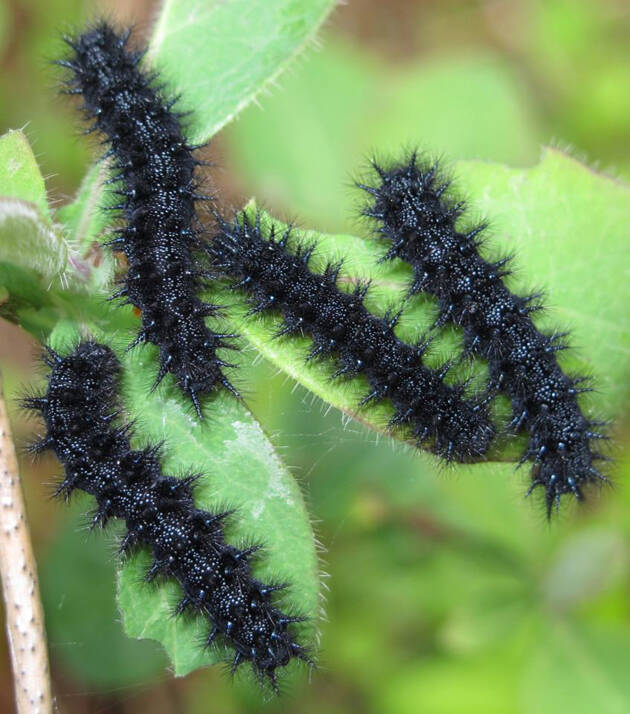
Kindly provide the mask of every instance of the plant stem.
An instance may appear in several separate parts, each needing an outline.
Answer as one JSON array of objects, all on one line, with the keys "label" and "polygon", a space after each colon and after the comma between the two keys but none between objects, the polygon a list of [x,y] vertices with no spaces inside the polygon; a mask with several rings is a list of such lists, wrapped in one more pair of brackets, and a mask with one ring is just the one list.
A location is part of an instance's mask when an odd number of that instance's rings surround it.
[{"label": "plant stem", "polygon": [[8,640],[14,675],[15,697],[17,714],[51,714],[52,702],[47,649],[42,608],[39,592],[36,565],[26,521],[24,501],[18,472],[16,455],[10,428],[0,374],[0,575],[2,580]]}]

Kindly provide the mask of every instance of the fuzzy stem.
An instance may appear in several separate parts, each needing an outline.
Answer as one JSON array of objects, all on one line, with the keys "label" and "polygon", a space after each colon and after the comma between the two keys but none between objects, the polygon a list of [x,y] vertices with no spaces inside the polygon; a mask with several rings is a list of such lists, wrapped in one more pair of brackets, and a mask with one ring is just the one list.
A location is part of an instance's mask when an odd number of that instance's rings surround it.
[{"label": "fuzzy stem", "polygon": [[8,641],[14,674],[15,697],[17,714],[51,714],[52,702],[47,648],[42,605],[40,599],[36,565],[25,515],[25,506],[18,472],[17,461],[2,389],[2,380],[0,374],[0,575],[2,580]]}]

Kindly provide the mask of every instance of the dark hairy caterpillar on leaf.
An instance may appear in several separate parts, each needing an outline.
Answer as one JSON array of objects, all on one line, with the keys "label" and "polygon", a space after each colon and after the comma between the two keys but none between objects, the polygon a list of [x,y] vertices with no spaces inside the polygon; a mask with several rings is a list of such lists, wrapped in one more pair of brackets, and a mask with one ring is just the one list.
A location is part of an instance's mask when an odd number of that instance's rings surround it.
[{"label": "dark hairy caterpillar on leaf", "polygon": [[205,318],[219,315],[219,307],[203,302],[197,295],[211,277],[203,265],[198,251],[202,229],[195,211],[195,201],[208,198],[199,193],[194,171],[201,162],[193,157],[195,147],[188,145],[183,135],[180,115],[172,110],[174,100],[166,101],[154,76],[138,67],[144,53],[127,49],[129,33],[120,34],[102,21],[77,38],[64,38],[73,51],[71,57],[57,62],[72,72],[64,92],[83,96],[83,112],[93,123],[91,129],[102,133],[111,147],[105,156],[112,158],[114,173],[110,182],[122,185],[116,191],[124,200],[111,208],[122,211],[124,224],[108,244],[114,251],[123,251],[129,266],[121,287],[113,296],[141,310],[142,327],[133,345],[148,341],[160,346],[160,365],[156,386],[168,372],[173,374],[182,390],[189,395],[200,418],[201,409],[198,397],[222,385],[237,394],[221,370],[230,365],[217,356],[219,348],[235,349],[228,339],[235,335],[214,332],[206,325]]},{"label": "dark hairy caterpillar on leaf", "polygon": [[291,624],[305,619],[296,615],[283,613],[274,602],[274,593],[287,587],[280,583],[265,584],[251,575],[250,560],[260,546],[254,545],[241,549],[226,543],[222,523],[231,512],[208,512],[194,507],[194,475],[178,478],[162,474],[160,444],[133,451],[129,442],[132,424],[116,425],[119,413],[117,390],[120,364],[109,347],[85,340],[63,357],[48,347],[44,360],[50,369],[46,393],[23,399],[24,407],[41,412],[47,429],[46,436],[32,447],[33,452],[51,448],[65,469],[65,477],[55,492],[67,497],[76,489],[96,497],[97,505],[93,519],[93,526],[104,526],[112,517],[124,520],[127,530],[120,547],[123,553],[138,544],[152,548],[154,561],[146,576],[149,581],[160,575],[177,579],[185,593],[175,612],[189,610],[208,616],[212,628],[205,643],[208,647],[219,635],[235,650],[232,671],[248,660],[261,682],[268,680],[277,692],[277,670],[296,657],[311,664],[307,649],[295,641]]},{"label": "dark hairy caterpillar on leaf", "polygon": [[540,308],[537,294],[522,297],[511,293],[502,280],[510,272],[506,267],[509,257],[490,263],[479,254],[484,223],[463,230],[457,227],[466,205],[448,195],[450,182],[441,175],[438,165],[420,158],[414,151],[408,159],[385,167],[373,162],[376,177],[373,182],[358,185],[371,196],[362,213],[376,222],[378,234],[389,246],[383,260],[399,258],[411,265],[414,275],[409,294],[424,292],[437,296],[440,312],[438,326],[450,322],[463,327],[467,352],[488,360],[492,389],[506,393],[512,401],[513,417],[510,427],[515,431],[525,427],[529,433],[529,442],[521,461],[534,460],[533,479],[528,493],[540,486],[544,489],[548,516],[564,493],[572,493],[581,501],[585,484],[608,481],[595,466],[595,462],[607,459],[594,448],[592,442],[606,438],[595,429],[603,423],[585,417],[578,401],[579,393],[590,390],[583,386],[584,377],[566,375],[557,361],[556,352],[565,349],[564,334],[546,334],[537,328],[529,314]]},{"label": "dark hairy caterpillar on leaf", "polygon": [[231,279],[251,296],[254,306],[250,313],[277,309],[283,315],[284,323],[278,335],[306,333],[313,338],[313,347],[308,358],[335,354],[341,363],[334,376],[365,374],[371,389],[362,404],[388,397],[396,409],[390,424],[409,426],[418,445],[426,443],[438,454],[448,459],[471,460],[485,454],[495,433],[484,400],[466,397],[464,383],[448,385],[444,380],[448,365],[441,370],[429,369],[422,360],[429,344],[427,340],[411,346],[398,338],[393,330],[400,314],[391,312],[381,317],[370,313],[363,303],[369,285],[359,283],[351,294],[343,291],[337,286],[341,263],[329,263],[322,274],[313,273],[308,266],[314,246],[298,245],[289,250],[290,228],[277,238],[274,225],[267,230],[261,227],[260,214],[254,222],[244,213],[231,224],[218,217],[219,229],[209,247],[214,267]]}]

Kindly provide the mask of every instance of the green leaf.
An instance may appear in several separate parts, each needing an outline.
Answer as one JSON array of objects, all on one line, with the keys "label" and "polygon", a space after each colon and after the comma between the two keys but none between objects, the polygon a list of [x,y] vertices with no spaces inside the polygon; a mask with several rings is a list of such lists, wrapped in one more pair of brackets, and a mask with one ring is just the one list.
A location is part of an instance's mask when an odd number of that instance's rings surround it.
[{"label": "green leaf", "polygon": [[99,209],[98,203],[90,203],[98,197],[97,193],[108,174],[106,163],[100,162],[92,167],[85,176],[78,191],[74,201],[60,208],[56,217],[65,224],[73,233],[77,246],[81,249],[89,248],[92,243],[104,229],[109,217]]},{"label": "green leaf", "polygon": [[490,251],[515,253],[513,287],[521,293],[541,286],[545,291],[546,311],[537,323],[548,329],[570,329],[570,343],[576,347],[560,359],[564,367],[592,375],[596,390],[583,400],[594,412],[611,419],[621,414],[630,393],[630,314],[627,308],[630,297],[630,282],[627,278],[627,226],[630,219],[630,186],[597,173],[561,151],[547,148],[544,152],[540,163],[530,169],[521,170],[480,162],[461,162],[456,165],[456,176],[474,211],[488,216],[492,226],[492,238],[487,245]]},{"label": "green leaf", "polygon": [[[304,641],[312,640],[319,609],[320,585],[314,537],[300,489],[279,458],[258,423],[241,402],[224,393],[207,400],[206,417],[200,424],[175,385],[166,380],[158,390],[150,392],[156,369],[156,349],[146,345],[122,356],[124,403],[128,417],[136,420],[135,439],[137,444],[165,441],[165,472],[176,475],[191,470],[205,474],[196,491],[196,505],[207,510],[238,508],[228,532],[231,543],[252,539],[264,544],[266,550],[256,573],[260,577],[285,579],[292,585],[282,604],[292,605],[312,619],[304,631]],[[214,650],[204,651],[198,643],[210,624],[202,618],[188,619],[171,617],[180,589],[174,581],[157,586],[143,583],[143,576],[151,562],[149,553],[142,551],[128,559],[119,573],[118,602],[122,612],[125,630],[130,636],[157,639],[167,650],[177,675],[184,675],[200,666],[217,662],[222,654]],[[128,325],[119,322],[105,330],[90,324],[89,333],[115,346],[123,354],[124,337],[114,334]],[[61,322],[53,333],[50,343],[56,348],[65,348],[76,340],[77,328],[74,323]],[[130,325],[134,319],[130,311],[125,311]]]},{"label": "green leaf", "polygon": [[28,141],[21,131],[9,131],[0,138],[0,165],[5,169],[0,175],[0,262],[33,271],[41,277],[44,288],[69,282],[73,272],[67,270],[71,249],[61,228],[52,222],[47,202],[44,181]]},{"label": "green leaf", "polygon": [[0,175],[0,196],[11,197],[35,204],[35,208],[44,218],[50,218],[50,212],[48,206],[44,181],[29,143],[24,133],[18,130],[10,130],[0,137],[0,166],[4,167]]},{"label": "green leaf", "polygon": [[181,93],[186,107],[194,110],[190,127],[191,139],[196,142],[204,142],[212,136],[278,77],[281,71],[310,43],[323,20],[335,5],[335,0],[267,0],[263,3],[253,3],[249,0],[166,0],[155,27],[149,50],[149,60],[166,78],[170,87]]},{"label": "green leaf", "polygon": [[108,177],[108,167],[106,163],[101,162],[91,167],[85,176],[74,200],[70,203],[60,208],[56,216],[64,225],[70,234],[81,258],[80,269],[92,288],[97,292],[106,289],[113,277],[115,262],[110,252],[103,248],[99,241],[111,219],[101,206],[104,199],[103,182]]},{"label": "green leaf", "polygon": [[[244,300],[236,300],[230,295],[231,312],[236,320],[238,331],[271,362],[301,385],[348,416],[381,433],[386,433],[386,426],[393,414],[393,407],[387,402],[359,409],[357,404],[368,392],[368,383],[361,377],[347,381],[330,379],[336,366],[331,360],[305,362],[305,358],[311,343],[308,337],[272,338],[281,326],[282,319],[279,315],[251,318],[244,316],[249,306]],[[323,234],[295,230],[294,237],[307,242],[316,242],[318,248],[309,265],[315,272],[322,271],[328,261],[344,258],[344,268],[341,280],[351,286],[359,279],[371,278],[372,287],[365,304],[376,314],[384,314],[388,308],[401,304],[411,273],[404,265],[376,264],[381,251],[375,244],[355,236]],[[427,299],[421,298],[416,306],[406,312],[397,329],[398,336],[413,342],[429,329],[437,314],[433,306]],[[461,347],[455,330],[448,328],[426,356],[426,363],[435,368]],[[459,375],[474,376],[469,367],[451,370],[449,378],[454,379]],[[272,219],[263,212],[263,223],[271,224]],[[255,205],[251,204],[246,209],[251,216],[256,210]],[[279,221],[273,221],[279,228],[285,227]]]},{"label": "green leaf", "polygon": [[0,262],[0,284],[3,290],[3,298],[0,304],[0,315],[6,319],[17,317],[23,308],[34,308],[38,310],[52,305],[52,301],[38,276],[31,270],[22,268],[12,263]]},{"label": "green leaf", "polygon": [[[630,187],[598,174],[557,150],[546,150],[540,163],[531,169],[514,169],[495,164],[471,161],[458,162],[454,168],[458,190],[469,197],[473,215],[486,214],[493,225],[484,252],[489,255],[516,253],[515,273],[509,287],[522,295],[541,285],[546,289],[547,314],[537,322],[546,328],[570,329],[576,349],[560,358],[564,368],[592,375],[598,391],[583,400],[585,407],[596,415],[611,418],[619,414],[630,390],[630,312],[626,309],[630,299],[630,282],[627,278],[627,227],[630,223]],[[331,363],[304,364],[306,340],[270,338],[281,322],[279,318],[241,319],[237,328],[272,363],[328,403],[377,430],[381,430],[391,409],[385,404],[356,411],[359,398],[366,393],[366,385],[357,379],[349,383],[330,381]],[[410,269],[401,263],[377,265],[376,260],[383,252],[383,246],[348,235],[319,235],[296,231],[304,240],[318,239],[319,270],[327,259],[345,257],[344,276],[372,276],[375,289],[368,305],[382,314],[391,304],[399,304],[410,276]],[[414,301],[398,328],[401,337],[413,341],[435,319],[435,303],[422,296]],[[448,328],[428,362],[434,366],[456,350],[461,336],[454,328]],[[503,461],[511,456],[504,448],[491,458]],[[468,468],[487,468],[483,465]]]},{"label": "green leaf", "polygon": [[68,247],[63,238],[61,232],[39,213],[35,204],[13,198],[0,197],[0,261],[36,271],[45,280],[59,282],[64,272],[68,256]]}]

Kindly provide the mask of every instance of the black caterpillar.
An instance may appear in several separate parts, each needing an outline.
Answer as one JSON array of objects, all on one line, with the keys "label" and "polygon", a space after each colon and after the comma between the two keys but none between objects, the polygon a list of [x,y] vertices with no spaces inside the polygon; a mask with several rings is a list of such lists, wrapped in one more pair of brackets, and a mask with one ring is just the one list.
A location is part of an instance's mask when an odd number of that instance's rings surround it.
[{"label": "black caterpillar", "polygon": [[314,339],[309,358],[335,353],[341,363],[334,376],[365,374],[372,390],[361,403],[388,398],[393,402],[396,412],[389,425],[408,425],[419,445],[429,441],[434,451],[445,458],[465,461],[477,458],[487,451],[494,433],[485,402],[465,398],[465,383],[448,384],[443,380],[448,366],[434,371],[423,364],[423,356],[429,343],[407,344],[396,336],[394,330],[399,314],[389,313],[382,317],[371,314],[364,305],[368,284],[358,284],[352,293],[342,292],[337,283],[341,264],[329,263],[322,274],[314,274],[308,266],[314,246],[298,245],[292,253],[287,248],[290,228],[277,240],[275,227],[271,225],[267,238],[263,234],[259,215],[254,223],[244,213],[231,224],[219,217],[219,228],[209,248],[215,268],[249,293],[255,305],[251,313],[276,309],[283,313],[284,323],[278,335],[305,332]]},{"label": "black caterpillar", "polygon": [[304,618],[285,614],[273,604],[273,593],[287,586],[280,584],[265,584],[253,577],[248,563],[260,546],[255,545],[241,550],[225,542],[222,523],[230,512],[210,513],[194,506],[193,487],[198,475],[178,478],[162,474],[159,446],[149,446],[141,450],[132,450],[129,441],[131,425],[115,426],[118,414],[117,389],[120,365],[110,348],[91,341],[83,341],[69,354],[61,356],[48,347],[44,360],[51,370],[45,395],[24,398],[24,407],[42,412],[47,431],[45,437],[31,448],[36,452],[51,448],[65,468],[65,477],[55,493],[68,497],[76,488],[95,496],[97,503],[93,524],[104,526],[112,517],[125,520],[127,530],[120,551],[127,551],[135,545],[150,546],[155,561],[147,573],[147,581],[159,575],[175,578],[182,586],[184,596],[177,608],[177,613],[188,609],[207,615],[213,627],[206,640],[208,646],[220,635],[235,649],[232,670],[248,660],[262,683],[266,678],[277,692],[277,669],[297,658],[310,662],[306,649],[295,641],[291,626]]},{"label": "black caterpillar", "polygon": [[234,335],[213,332],[206,324],[204,318],[220,314],[219,307],[201,301],[197,295],[210,277],[201,262],[197,250],[202,230],[195,211],[195,201],[209,198],[198,193],[198,184],[194,176],[195,167],[202,163],[193,157],[194,146],[187,145],[181,126],[181,115],[171,110],[175,100],[166,101],[153,76],[138,67],[144,53],[127,49],[129,33],[119,34],[106,23],[102,22],[76,38],[64,38],[72,50],[71,57],[57,62],[72,72],[66,83],[66,93],[83,95],[83,112],[111,146],[105,156],[113,158],[114,174],[109,182],[121,182],[122,188],[116,191],[124,200],[111,208],[123,212],[124,225],[107,245],[126,256],[129,268],[120,288],[113,296],[141,310],[142,328],[132,346],[148,341],[160,347],[160,365],[156,386],[169,371],[191,399],[200,418],[201,412],[198,395],[205,394],[222,385],[237,394],[221,369],[230,366],[216,355],[219,348],[235,349],[228,340]]},{"label": "black caterpillar", "polygon": [[534,460],[533,479],[528,494],[538,486],[545,488],[548,515],[566,492],[582,500],[584,484],[608,481],[593,464],[607,458],[593,449],[592,441],[606,438],[595,429],[603,424],[584,417],[578,401],[579,393],[591,390],[583,386],[584,378],[565,375],[558,363],[555,353],[566,348],[564,334],[546,334],[537,329],[529,315],[539,307],[540,294],[518,296],[509,291],[501,279],[511,272],[506,268],[509,258],[488,262],[478,253],[485,224],[475,225],[464,231],[456,226],[465,209],[465,202],[453,200],[448,193],[449,181],[442,177],[437,164],[421,161],[414,151],[409,159],[385,168],[373,161],[377,177],[373,185],[359,184],[371,197],[362,213],[377,222],[378,234],[390,244],[383,260],[400,258],[412,266],[414,275],[409,293],[427,292],[437,297],[440,311],[438,326],[450,322],[463,327],[467,352],[485,358],[488,362],[491,382],[494,389],[504,392],[511,398],[513,410],[512,428],[529,430],[529,442],[521,461]]}]

